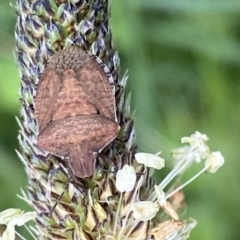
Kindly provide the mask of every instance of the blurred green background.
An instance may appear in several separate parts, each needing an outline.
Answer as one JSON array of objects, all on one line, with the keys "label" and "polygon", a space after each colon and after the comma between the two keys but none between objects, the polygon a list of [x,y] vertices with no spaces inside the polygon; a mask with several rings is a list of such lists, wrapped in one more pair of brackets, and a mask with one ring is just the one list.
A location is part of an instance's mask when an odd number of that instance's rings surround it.
[{"label": "blurred green background", "polygon": [[[240,17],[240,0],[201,0],[195,1],[181,0],[112,0],[112,16],[111,23],[115,42],[121,58],[121,74],[129,70],[128,90],[132,90],[132,109],[136,109],[136,130],[139,147],[143,150],[154,153],[161,150],[167,162],[167,168],[158,174],[160,178],[169,171],[172,165],[170,150],[180,146],[179,139],[184,136],[188,136],[197,130],[208,135],[210,139],[209,144],[213,151],[220,150],[225,158],[225,165],[215,174],[204,174],[184,190],[186,196],[187,212],[183,219],[192,217],[198,221],[197,227],[193,230],[190,239],[197,240],[240,240],[240,234],[239,226],[240,220],[240,164],[239,160],[240,126]],[[18,127],[15,118],[19,113],[20,105],[18,100],[19,78],[17,67],[13,58],[15,14],[10,2],[2,0],[0,4],[0,158],[0,186],[1,190],[0,203],[0,211],[10,207],[19,207],[27,210],[27,205],[17,198],[15,194],[20,193],[20,188],[26,186],[25,174],[22,165],[16,155]],[[185,179],[189,178],[203,166],[198,165],[187,172]]]}]

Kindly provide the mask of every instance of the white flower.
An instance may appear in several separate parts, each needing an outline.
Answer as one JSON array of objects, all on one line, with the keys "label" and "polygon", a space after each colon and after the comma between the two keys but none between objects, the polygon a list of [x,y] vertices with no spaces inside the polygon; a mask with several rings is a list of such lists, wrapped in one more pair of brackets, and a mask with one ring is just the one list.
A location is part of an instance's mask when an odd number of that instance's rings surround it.
[{"label": "white flower", "polygon": [[200,161],[208,156],[209,149],[207,145],[206,146],[206,141],[208,141],[208,139],[207,135],[203,134],[202,134],[199,132],[195,132],[195,134],[193,134],[189,137],[185,137],[181,138],[181,143],[189,143],[191,150],[192,148],[192,153],[194,156],[196,162],[200,162]]},{"label": "white flower", "polygon": [[116,187],[118,190],[118,191],[122,192],[126,191],[127,192],[132,191],[135,185],[136,179],[136,175],[135,171],[133,167],[126,164],[122,169],[117,172],[116,179]]},{"label": "white flower", "polygon": [[195,134],[193,134],[189,137],[185,137],[181,138],[181,143],[189,143],[191,148],[193,149],[198,148],[202,148],[200,149],[204,150],[206,146],[205,142],[208,141],[208,138],[206,134],[202,134],[199,132],[195,132]]},{"label": "white flower", "polygon": [[1,212],[0,215],[0,224],[6,224],[7,226],[6,230],[4,231],[1,239],[4,240],[14,240],[15,238],[15,225],[20,226],[24,225],[27,222],[36,218],[36,212],[26,212],[25,214],[23,210],[11,208]]},{"label": "white flower", "polygon": [[136,153],[135,156],[136,161],[141,164],[143,164],[148,167],[154,168],[159,170],[163,168],[165,165],[165,160],[162,158],[156,155],[147,153]]},{"label": "white flower", "polygon": [[9,208],[11,209],[7,209],[1,212],[0,213],[0,224],[8,224],[11,220],[17,216],[18,216],[24,213],[25,212],[20,209]]},{"label": "white flower", "polygon": [[136,220],[143,221],[147,221],[152,219],[156,214],[159,210],[159,204],[155,202],[147,201],[141,201],[133,204],[131,209],[133,212],[133,216]]},{"label": "white flower", "polygon": [[25,214],[23,210],[11,208],[1,212],[0,215],[0,224],[9,224],[9,223],[13,225],[21,226],[25,224],[27,222],[34,219],[36,216],[36,212],[26,212]]},{"label": "white flower", "polygon": [[15,240],[15,229],[14,225],[10,224],[8,224],[5,230],[2,235],[1,240]]},{"label": "white flower", "polygon": [[205,143],[207,140],[208,142],[208,138],[206,134],[201,134],[200,132],[196,132],[189,137],[185,137],[181,138],[181,143],[189,143],[191,148],[193,149],[196,148],[204,148],[206,146]]},{"label": "white flower", "polygon": [[200,132],[196,131],[195,133],[190,136],[193,138],[197,138],[195,139],[199,138],[197,139],[202,139],[202,141],[206,142],[206,141],[210,140],[209,139],[206,134],[201,134]]},{"label": "white flower", "polygon": [[224,164],[224,159],[221,153],[222,152],[216,151],[218,152],[212,152],[208,157],[205,162],[205,166],[210,173],[215,173],[218,169],[220,167]]}]

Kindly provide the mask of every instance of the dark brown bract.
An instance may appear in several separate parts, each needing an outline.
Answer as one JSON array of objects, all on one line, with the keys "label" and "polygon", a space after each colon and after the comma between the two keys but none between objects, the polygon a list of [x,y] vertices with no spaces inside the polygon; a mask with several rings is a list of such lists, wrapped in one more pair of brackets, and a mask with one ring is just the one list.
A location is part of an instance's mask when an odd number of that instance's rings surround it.
[{"label": "dark brown bract", "polygon": [[39,147],[55,155],[64,157],[69,156],[69,164],[74,174],[80,178],[84,178],[92,175],[95,168],[96,155],[115,138],[119,130],[119,126],[116,120],[115,103],[115,99],[112,86],[109,79],[109,74],[104,71],[104,67],[100,61],[89,54],[87,52],[76,47],[70,47],[53,55],[43,72],[37,91],[35,99],[35,116],[38,122],[39,132],[37,143]]}]

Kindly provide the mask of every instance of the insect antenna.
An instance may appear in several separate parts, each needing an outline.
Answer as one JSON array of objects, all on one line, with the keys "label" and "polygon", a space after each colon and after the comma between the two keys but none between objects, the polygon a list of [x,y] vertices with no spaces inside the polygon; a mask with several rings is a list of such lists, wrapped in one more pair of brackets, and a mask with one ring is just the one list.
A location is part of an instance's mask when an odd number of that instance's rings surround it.
[{"label": "insect antenna", "polygon": [[51,209],[48,214],[49,218],[51,216],[56,207],[59,203],[67,189],[70,183],[71,182],[67,183],[62,193],[60,194],[55,203]]},{"label": "insect antenna", "polygon": [[74,174],[71,168],[68,165],[68,173],[67,171],[68,178],[66,182],[61,182],[66,184],[61,194],[57,197],[56,201],[52,207],[51,208],[47,215],[50,216],[51,216],[54,211],[68,189],[70,185],[71,184],[72,184],[76,187],[77,185],[79,189],[80,187],[81,191],[85,191],[83,190],[87,187],[84,185],[84,181],[82,178],[80,182],[77,177]]}]

